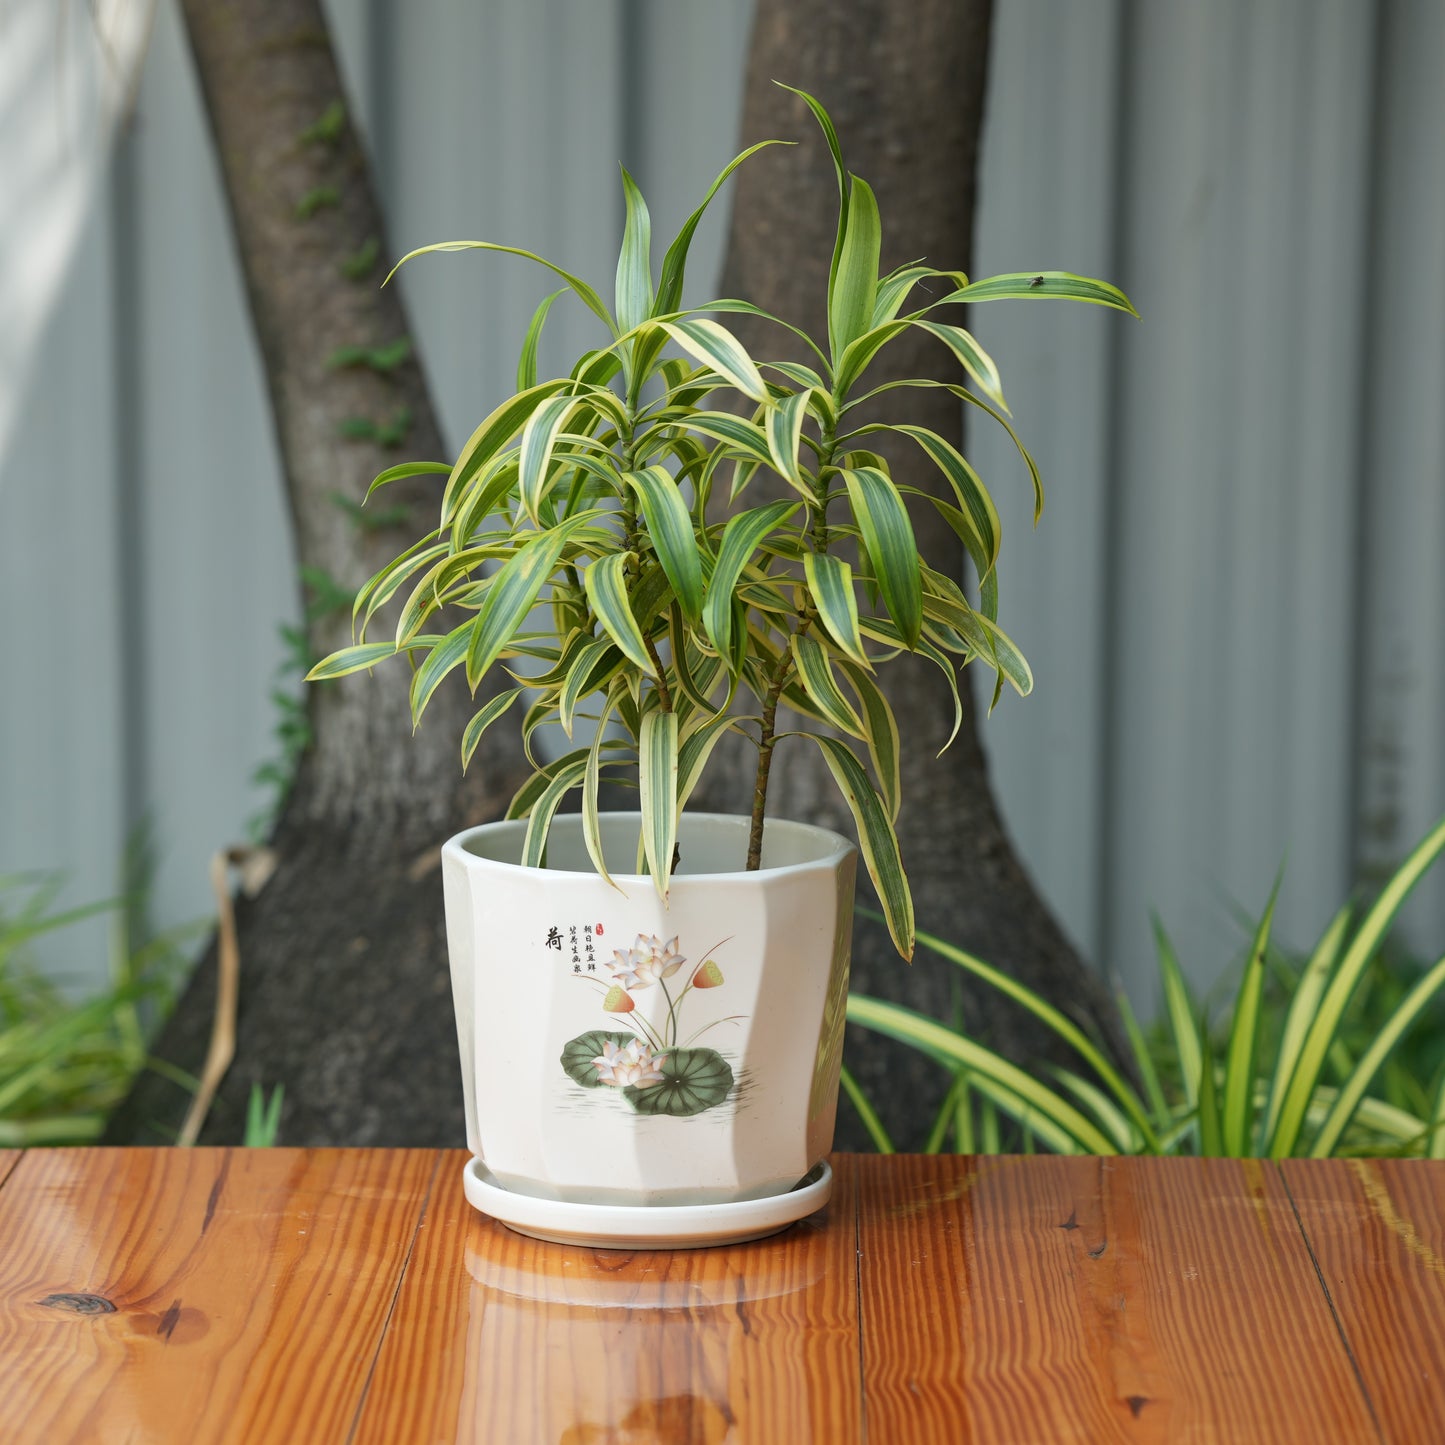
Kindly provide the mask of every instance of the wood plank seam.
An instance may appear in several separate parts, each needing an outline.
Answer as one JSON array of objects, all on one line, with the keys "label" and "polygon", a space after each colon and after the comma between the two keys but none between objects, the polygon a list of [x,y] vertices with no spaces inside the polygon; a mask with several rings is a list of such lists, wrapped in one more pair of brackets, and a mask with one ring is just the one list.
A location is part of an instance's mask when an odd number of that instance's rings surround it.
[{"label": "wood plank seam", "polygon": [[383,1345],[388,1333],[401,1291],[408,1272],[420,1232],[429,1212],[432,1195],[444,1152],[438,1149],[434,1154],[433,1168],[421,1206],[417,1214],[410,1241],[399,1271],[385,1319],[378,1335],[373,1353],[346,1438],[348,1445],[355,1437],[369,1393]]},{"label": "wood plank seam", "polygon": [[1277,1162],[1272,1164],[1280,1180],[1335,1326],[1373,1423],[1377,1439],[1384,1443],[1385,1437],[1381,1421],[1354,1350],[1303,1220],[1296,1199],[1283,1170]]},{"label": "wood plank seam", "polygon": [[0,1156],[0,1189],[4,1186],[5,1182],[9,1179],[24,1156],[24,1150]]},{"label": "wood plank seam", "polygon": [[[849,1172],[857,1181],[853,1190],[853,1211],[855,1262],[855,1285],[858,1361],[858,1426],[861,1445],[866,1445],[868,1433],[865,1367],[866,1355],[864,1329],[863,1286],[863,1269],[861,1189],[861,1180],[857,1180],[857,1168],[856,1155],[848,1159]],[[835,1164],[843,1164],[840,1156],[834,1155]]]}]

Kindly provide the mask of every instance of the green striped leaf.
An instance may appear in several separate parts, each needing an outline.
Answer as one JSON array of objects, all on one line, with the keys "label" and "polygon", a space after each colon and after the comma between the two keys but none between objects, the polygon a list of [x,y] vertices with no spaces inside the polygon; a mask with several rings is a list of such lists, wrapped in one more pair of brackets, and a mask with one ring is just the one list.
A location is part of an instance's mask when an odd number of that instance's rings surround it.
[{"label": "green striped leaf", "polygon": [[1060,271],[1003,274],[974,281],[958,289],[935,304],[971,303],[999,299],[1066,299],[1106,306],[1139,316],[1123,291],[1105,282]]},{"label": "green striped leaf", "polygon": [[886,474],[874,467],[846,468],[842,473],[853,514],[878,587],[889,613],[898,626],[905,645],[912,650],[917,644],[922,622],[922,592],[919,554],[912,526],[900,494]]},{"label": "green striped leaf", "polygon": [[709,718],[691,729],[683,740],[678,753],[677,804],[679,812],[683,809],[701,778],[713,750],[725,733],[736,729],[741,717],[724,713]]},{"label": "green striped leaf", "polygon": [[931,267],[921,264],[915,264],[891,273],[879,282],[871,323],[873,329],[896,319],[908,295],[919,281],[935,277],[940,274]]},{"label": "green striped leaf", "polygon": [[1285,1090],[1294,1071],[1308,1029],[1338,958],[1352,912],[1347,903],[1338,910],[1309,958],[1293,991],[1277,1054],[1263,1126],[1263,1147],[1267,1153],[1271,1147]]},{"label": "green striped leaf", "polygon": [[865,864],[882,905],[889,932],[898,951],[905,959],[912,960],[915,928],[911,894],[901,860],[894,830],[886,809],[851,750],[838,739],[809,733],[797,735],[810,738],[818,747],[854,819]]},{"label": "green striped leaf", "polygon": [[677,792],[679,761],[677,718],[675,713],[655,708],[642,717],[639,741],[639,778],[643,852],[657,892],[664,901],[668,898],[671,869],[677,836]]},{"label": "green striped leaf", "polygon": [[893,321],[868,329],[852,341],[835,363],[835,395],[842,397],[848,393],[883,346],[908,328],[908,321]]},{"label": "green striped leaf", "polygon": [[1375,1036],[1341,1089],[1311,1147],[1310,1156],[1316,1158],[1331,1157],[1342,1135],[1356,1113],[1365,1091],[1391,1051],[1445,985],[1445,958],[1442,958],[1420,979],[1391,1014],[1385,1025]]},{"label": "green striped leaf", "polygon": [[739,579],[761,541],[780,526],[798,510],[799,503],[781,500],[734,515],[727,522],[709,583],[702,616],[703,627],[717,651],[725,658],[731,657],[734,595]]},{"label": "green striped leaf", "polygon": [[572,734],[576,709],[586,697],[605,687],[625,664],[624,658],[608,636],[593,639],[585,645],[568,671],[557,695],[558,719],[569,739]]},{"label": "green striped leaf", "polygon": [[442,511],[444,520],[454,510],[456,493],[519,432],[540,402],[572,384],[565,380],[549,380],[511,397],[499,406],[480,423],[464,446],[450,472],[444,494]]},{"label": "green striped leaf", "polygon": [[414,729],[418,727],[426,707],[445,676],[465,659],[473,621],[468,620],[446,635],[431,649],[413,674],[410,689],[410,707]]},{"label": "green striped leaf", "polygon": [[1008,409],[1001,390],[1001,379],[996,365],[971,334],[962,327],[925,320],[914,320],[912,324],[943,342],[963,367],[965,372],[994,404],[1007,414]]},{"label": "green striped leaf", "polygon": [[393,267],[383,284],[387,284],[401,267],[420,255],[458,252],[475,249],[518,256],[535,262],[554,272],[615,335],[616,327],[600,297],[587,283],[533,252],[520,248],[480,241],[456,241],[430,244],[407,253]]},{"label": "green striped leaf", "polygon": [[1167,1016],[1174,1045],[1187,1104],[1192,1111],[1200,1104],[1198,1088],[1202,1070],[1202,1056],[1194,1010],[1174,948],[1158,917],[1152,919]]},{"label": "green striped leaf", "polygon": [[922,1049],[944,1064],[967,1066],[975,1083],[986,1079],[1008,1090],[1042,1118],[1050,1121],[1086,1152],[1099,1155],[1117,1155],[1117,1147],[1081,1111],[1019,1067],[942,1024],[899,1005],[855,994],[848,997],[848,1020]]},{"label": "green striped leaf", "polygon": [[572,757],[567,761],[554,765],[545,787],[528,812],[528,823],[521,858],[521,866],[535,868],[545,867],[545,851],[551,824],[558,808],[568,793],[583,783],[587,765],[586,757]]},{"label": "green striped leaf", "polygon": [[830,116],[822,104],[809,93],[775,80],[774,84],[800,97],[809,108],[823,133],[834,163],[839,196],[839,213],[834,248],[829,270],[828,295],[830,314],[847,224],[850,191],[849,175],[844,164],[839,138]]},{"label": "green striped leaf", "polygon": [[491,578],[485,598],[475,620],[466,660],[468,684],[474,689],[518,629],[556,568],[570,534],[598,513],[591,512],[581,514],[525,543]]},{"label": "green striped leaf", "polygon": [[363,502],[369,501],[371,495],[380,488],[415,475],[450,474],[452,468],[450,464],[435,462],[407,462],[388,468],[375,477],[369,487]]},{"label": "green striped leaf", "polygon": [[538,306],[529,324],[520,355],[516,375],[516,392],[528,391],[537,384],[537,351],[541,332],[551,305],[566,292],[564,288],[547,295]]},{"label": "green striped leaf", "polygon": [[838,660],[838,667],[844,674],[858,697],[865,731],[865,738],[879,787],[890,818],[896,822],[901,804],[900,738],[896,719],[885,697],[869,673],[855,663],[844,658]]},{"label": "green striped leaf", "polygon": [[623,240],[616,275],[615,299],[617,322],[622,332],[629,332],[651,315],[653,297],[650,263],[651,230],[649,213],[644,198],[624,166],[622,172],[626,214]]},{"label": "green striped leaf", "polygon": [[790,641],[790,649],[799,680],[818,711],[829,724],[852,736],[863,739],[866,734],[861,721],[839,687],[824,648],[811,636],[795,634]]},{"label": "green striped leaf", "polygon": [[585,767],[587,748],[578,748],[539,768],[517,789],[509,803],[505,816],[506,820],[515,820],[527,816],[542,796],[560,769],[574,767]]},{"label": "green striped leaf", "polygon": [[993,568],[999,553],[1001,538],[1001,523],[991,497],[973,468],[957,449],[945,439],[927,428],[906,424],[896,424],[888,429],[912,438],[929,457],[951,486],[962,510],[968,517],[982,555],[974,555],[975,565],[984,576]]},{"label": "green striped leaf", "polygon": [[744,161],[767,146],[788,143],[775,140],[766,140],[748,148],[733,158],[713,182],[700,204],[687,220],[665,255],[661,271],[654,314],[661,315],[677,311],[681,305],[686,263],[693,236],[709,205],[723,184]]},{"label": "green striped leaf", "polygon": [[831,354],[836,367],[848,346],[869,329],[876,297],[881,243],[881,225],[874,193],[867,183],[855,175],[850,178],[849,200],[837,270],[829,290],[829,337]]},{"label": "green striped leaf", "polygon": [[609,718],[615,704],[609,697],[599,716],[593,741],[589,750],[583,779],[582,822],[584,844],[599,876],[616,888],[607,868],[601,837],[599,796],[602,756]]},{"label": "green striped leaf", "polygon": [[554,396],[543,401],[526,421],[522,431],[519,462],[519,492],[523,509],[533,522],[540,524],[539,510],[544,496],[549,466],[557,439],[569,417],[582,403],[582,399],[575,396]]},{"label": "green striped leaf", "polygon": [[1224,1153],[1230,1157],[1244,1157],[1254,1152],[1248,1147],[1254,1099],[1260,1019],[1270,928],[1281,880],[1277,877],[1265,910],[1255,934],[1235,1004],[1225,1058],[1225,1080],[1222,1120],[1222,1144]]},{"label": "green striped leaf", "polygon": [[872,668],[862,643],[856,595],[854,591],[852,567],[836,555],[809,551],[804,553],[805,580],[818,614],[832,641],[847,655],[866,668]]},{"label": "green striped leaf", "polygon": [[1416,848],[1386,886],[1365,917],[1345,953],[1308,1030],[1282,1103],[1279,1120],[1270,1151],[1272,1158],[1288,1157],[1295,1149],[1329,1049],[1338,1036],[1340,1024],[1361,977],[1380,944],[1392,920],[1413,888],[1445,847],[1445,818]]},{"label": "green striped leaf", "polygon": [[696,318],[682,321],[664,323],[665,330],[684,351],[725,378],[736,389],[758,402],[768,402],[769,394],[761,376],[747,351],[732,333],[718,323],[705,318]]},{"label": "green striped leaf", "polygon": [[792,393],[768,412],[766,418],[766,435],[772,463],[777,472],[811,502],[813,498],[813,490],[804,474],[799,462],[798,454],[802,433],[802,424],[808,408],[809,394],[805,392]]},{"label": "green striped leaf", "polygon": [[[687,429],[724,442],[748,462],[772,466],[772,457],[766,434],[761,426],[744,418],[722,412],[702,412],[686,416],[685,423]],[[737,495],[738,486],[735,481],[733,497]]]},{"label": "green striped leaf", "polygon": [[314,665],[308,672],[305,679],[309,683],[329,681],[360,671],[368,670],[385,658],[396,655],[399,649],[394,639],[383,643],[362,643],[343,648],[331,654]]},{"label": "green striped leaf", "polygon": [[636,554],[615,553],[596,560],[587,567],[583,577],[584,587],[589,603],[607,633],[626,656],[645,673],[655,676],[656,672],[643,635],[629,604],[626,587],[626,567]]},{"label": "green striped leaf", "polygon": [[875,1149],[879,1154],[888,1155],[896,1152],[893,1142],[867,1095],[849,1070],[840,1064],[839,1071],[839,1084],[857,1113]]},{"label": "green striped leaf", "polygon": [[469,721],[463,735],[461,751],[462,768],[465,772],[487,728],[505,714],[524,690],[521,686],[500,691],[489,700]]},{"label": "green striped leaf", "polygon": [[656,465],[624,474],[624,480],[638,495],[648,532],[661,565],[686,616],[695,623],[699,620],[703,601],[703,586],[701,560],[690,513],[673,476],[663,466]]}]

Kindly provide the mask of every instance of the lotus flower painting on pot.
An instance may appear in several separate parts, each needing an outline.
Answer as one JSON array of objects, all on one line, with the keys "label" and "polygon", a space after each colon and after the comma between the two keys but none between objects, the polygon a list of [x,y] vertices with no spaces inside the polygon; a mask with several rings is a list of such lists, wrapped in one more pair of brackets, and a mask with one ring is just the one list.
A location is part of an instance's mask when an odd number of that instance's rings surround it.
[{"label": "lotus flower painting on pot", "polygon": [[573,1083],[590,1090],[615,1090],[636,1114],[690,1117],[722,1104],[732,1092],[735,1080],[731,1066],[716,1049],[697,1043],[715,1025],[735,1021],[740,1016],[716,1017],[681,1040],[679,1034],[683,1005],[693,992],[721,987],[725,978],[710,949],[679,987],[678,979],[689,965],[676,936],[666,941],[656,935],[638,934],[630,948],[617,950],[604,962],[606,977],[586,977],[585,982],[602,990],[601,1010],[627,1018],[627,1030],[591,1030],[569,1041],[562,1050],[560,1064]]}]

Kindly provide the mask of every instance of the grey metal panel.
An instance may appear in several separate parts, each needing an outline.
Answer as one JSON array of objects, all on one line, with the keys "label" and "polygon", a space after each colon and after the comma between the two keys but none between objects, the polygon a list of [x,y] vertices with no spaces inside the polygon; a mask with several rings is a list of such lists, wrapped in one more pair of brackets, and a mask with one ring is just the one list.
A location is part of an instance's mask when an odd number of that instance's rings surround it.
[{"label": "grey metal panel", "polygon": [[[1278,862],[1291,857],[1280,913],[1283,934],[1303,943],[1344,893],[1348,822],[1342,781],[1348,774],[1339,672],[1329,664],[1330,643],[1345,623],[1357,410],[1345,403],[1360,375],[1358,309],[1336,301],[1337,278],[1361,274],[1364,166],[1372,66],[1368,12],[1354,5],[1138,7],[1132,119],[1127,140],[1128,219],[1123,277],[1146,319],[1124,339],[1114,538],[1118,607],[1109,682],[1118,695],[1105,956],[1145,998],[1152,975],[1145,909],[1156,907],[1174,931],[1197,978],[1207,984],[1241,944],[1234,906],[1257,912]],[[1304,780],[1291,757],[1303,743],[1311,749]]]},{"label": "grey metal panel", "polygon": [[[1358,677],[1361,781],[1357,817],[1358,863],[1369,876],[1391,869],[1445,811],[1445,460],[1445,86],[1445,7],[1391,2],[1383,6],[1383,72],[1389,79],[1382,91],[1373,262],[1368,281],[1370,358],[1365,396],[1369,409],[1368,444],[1363,455],[1362,556],[1367,582]],[[1445,950],[1445,867],[1438,865],[1403,916],[1410,945],[1432,959]]]},{"label": "grey metal panel", "polygon": [[[118,588],[115,467],[108,441],[115,429],[110,374],[112,319],[109,235],[104,209],[97,206],[33,364],[0,473],[0,701],[0,873],[59,869],[70,873],[65,901],[79,903],[114,895],[125,829],[122,811],[122,633],[114,601]],[[106,925],[94,921],[38,943],[36,957],[55,976],[87,988],[105,977]]]},{"label": "grey metal panel", "polygon": [[[976,410],[965,416],[969,453],[999,505],[1004,537],[1000,563],[1000,621],[1029,656],[1037,679],[1035,693],[1023,701],[1008,691],[991,719],[982,721],[990,680],[980,669],[973,676],[982,738],[1009,825],[1037,881],[1080,948],[1097,959],[1103,943],[1100,889],[1103,865],[1107,641],[1106,584],[1109,550],[1111,362],[1120,330],[1134,323],[1096,308],[1019,302],[976,307],[969,323],[1001,367],[1006,397],[1044,477],[1048,504],[1037,532],[1033,527],[1033,495],[1027,474],[1007,434]],[[1082,5],[1003,3],[996,12],[979,187],[974,275],[1044,268],[1107,276],[1114,272],[1118,205],[1115,173],[1121,72],[1119,0],[1094,0]]]}]

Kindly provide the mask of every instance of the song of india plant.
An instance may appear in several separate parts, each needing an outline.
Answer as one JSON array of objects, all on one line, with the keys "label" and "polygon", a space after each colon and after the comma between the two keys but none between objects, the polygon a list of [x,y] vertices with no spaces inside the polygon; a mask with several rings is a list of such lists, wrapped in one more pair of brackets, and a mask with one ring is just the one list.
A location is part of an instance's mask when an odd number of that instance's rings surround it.
[{"label": "song of india plant", "polygon": [[[682,811],[725,733],[744,733],[757,748],[746,868],[760,868],[771,764],[779,743],[818,747],[856,823],[861,851],[898,951],[912,956],[913,907],[898,847],[900,729],[881,682],[893,658],[916,651],[937,664],[961,721],[957,666],[978,660],[1023,695],[1033,683],[1025,658],[998,624],[999,517],[985,485],[955,445],[934,431],[858,411],[892,389],[942,386],[1007,430],[1033,479],[1036,518],[1043,501],[1037,468],[1009,423],[996,364],[958,320],[960,306],[1006,298],[1063,298],[1134,311],[1124,294],[1106,283],[1052,270],[974,279],[918,261],[880,276],[881,223],[873,189],[846,169],[834,125],[819,101],[800,91],[824,133],[837,173],[839,216],[829,275],[825,342],[739,298],[681,306],[688,247],[709,203],[735,168],[772,140],[745,150],[718,177],[652,272],[649,210],[624,169],[625,223],[612,310],[588,283],[526,250],[476,240],[433,244],[408,254],[479,249],[525,256],[553,270],[567,285],[539,304],[523,344],[515,391],[475,429],[454,462],[410,462],[381,473],[371,490],[418,473],[446,474],[439,524],[362,586],[355,600],[356,641],[315,666],[311,680],[337,679],[403,653],[412,661],[411,712],[418,723],[442,680],[461,667],[474,694],[494,663],[507,669],[510,683],[485,699],[460,740],[464,768],[487,730],[520,701],[533,773],[512,798],[508,817],[528,819],[521,862],[543,867],[549,827],[565,797],[580,788],[584,838],[595,869],[608,877],[600,839],[599,783],[614,776],[637,781],[642,819],[637,862],[666,898]],[[550,306],[568,290],[596,316],[606,335],[563,376],[537,379],[538,340]],[[925,330],[953,354],[972,386],[919,377],[868,386],[869,363],[909,329]],[[918,554],[909,506],[937,508],[972,561],[972,586]],[[718,318],[731,313],[767,318],[799,341],[808,362],[751,355]],[[884,436],[921,448],[942,478],[940,495],[900,485],[876,447]],[[557,757],[534,757],[531,741],[550,722],[571,738],[583,722],[591,739]],[[763,474],[781,480],[787,495],[750,506],[749,489]],[[607,1072],[644,1083],[645,1061],[620,1054]],[[384,641],[366,636],[382,610],[399,603],[394,629]],[[804,730],[779,729],[780,706],[804,721]]]}]

